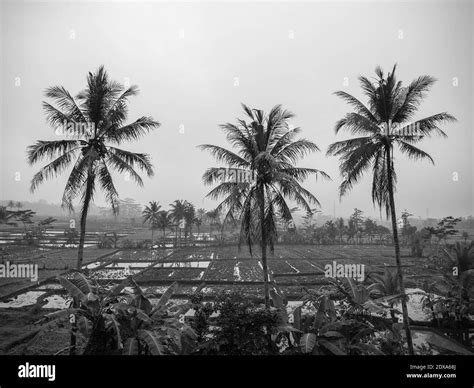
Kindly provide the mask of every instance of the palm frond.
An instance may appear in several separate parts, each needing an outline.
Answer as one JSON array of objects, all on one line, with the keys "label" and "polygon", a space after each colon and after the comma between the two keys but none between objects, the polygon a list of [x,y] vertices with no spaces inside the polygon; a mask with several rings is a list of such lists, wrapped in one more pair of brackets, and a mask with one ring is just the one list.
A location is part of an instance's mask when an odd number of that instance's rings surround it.
[{"label": "palm frond", "polygon": [[80,141],[76,140],[57,140],[53,141],[37,141],[35,144],[28,146],[27,151],[28,163],[33,164],[45,158],[51,159],[56,158],[75,149],[81,145]]},{"label": "palm frond", "polygon": [[[150,156],[148,154],[140,153],[135,153],[114,147],[111,146],[106,148],[109,152],[109,157],[113,158],[114,162],[118,162],[118,158],[122,161],[124,166],[127,165],[126,169],[131,173],[130,169],[134,170],[133,169],[137,168],[141,170],[145,171],[148,177],[152,177],[154,174]],[[124,171],[124,169],[121,170]]]},{"label": "palm frond", "polygon": [[119,144],[125,141],[134,141],[138,140],[147,134],[154,129],[159,127],[161,124],[150,117],[141,117],[134,122],[125,126],[119,128],[112,126],[104,130],[103,135],[105,139],[115,144]]}]

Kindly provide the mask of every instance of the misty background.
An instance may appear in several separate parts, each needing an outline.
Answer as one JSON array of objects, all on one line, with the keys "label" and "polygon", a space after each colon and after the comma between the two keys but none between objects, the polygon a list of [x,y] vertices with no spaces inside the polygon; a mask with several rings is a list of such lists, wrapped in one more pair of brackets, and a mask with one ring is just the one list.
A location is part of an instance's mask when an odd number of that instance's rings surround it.
[{"label": "misty background", "polygon": [[[26,160],[26,147],[38,140],[51,140],[58,137],[48,125],[41,106],[44,90],[49,86],[62,85],[74,95],[86,87],[86,74],[104,64],[112,80],[139,85],[140,95],[130,99],[128,122],[142,116],[151,116],[163,125],[138,142],[123,145],[125,149],[150,153],[155,169],[155,177],[144,179],[144,189],[116,174],[116,185],[121,198],[131,197],[142,204],[154,199],[165,206],[176,199],[186,199],[198,207],[213,208],[218,203],[204,198],[211,189],[202,184],[201,178],[206,168],[217,165],[211,156],[197,148],[198,144],[209,143],[229,147],[218,125],[243,116],[240,103],[268,111],[277,103],[297,114],[293,124],[302,128],[302,136],[315,142],[322,150],[303,159],[299,165],[324,170],[333,177],[331,182],[307,180],[304,185],[320,200],[324,214],[348,217],[356,206],[368,216],[379,217],[379,211],[373,207],[370,195],[370,174],[339,202],[338,189],[341,179],[336,158],[324,156],[328,145],[351,136],[342,132],[336,136],[333,125],[352,108],[332,94],[337,90],[344,90],[365,102],[357,79],[359,75],[374,76],[374,67],[379,64],[388,73],[396,62],[398,77],[406,85],[420,75],[427,74],[439,79],[417,113],[417,119],[445,111],[454,115],[459,122],[442,127],[449,137],[426,139],[419,145],[435,159],[435,167],[427,162],[414,162],[394,153],[398,179],[396,198],[398,215],[405,208],[416,217],[468,216],[473,214],[473,89],[473,4],[469,1],[427,2],[316,2],[312,3],[268,2],[220,3],[210,2],[175,3],[153,2],[37,2],[1,1],[1,59],[0,200],[60,202],[67,174],[43,184],[33,195],[29,190],[31,177],[46,162],[30,167]],[[94,201],[101,207],[106,203],[99,192]]]}]

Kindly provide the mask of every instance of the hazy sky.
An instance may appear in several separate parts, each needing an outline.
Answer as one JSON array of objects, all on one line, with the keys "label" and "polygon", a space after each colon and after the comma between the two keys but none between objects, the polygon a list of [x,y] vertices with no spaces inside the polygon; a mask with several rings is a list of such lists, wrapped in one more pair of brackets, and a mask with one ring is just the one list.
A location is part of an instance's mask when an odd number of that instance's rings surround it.
[{"label": "hazy sky", "polygon": [[[395,161],[398,174],[397,211],[407,209],[416,216],[426,217],[427,208],[431,217],[473,215],[473,46],[473,9],[471,1],[427,2],[317,2],[311,3],[277,2],[216,3],[195,1],[191,3],[135,2],[23,2],[14,0],[2,2],[1,29],[1,176],[0,199],[60,201],[66,177],[47,182],[34,194],[29,193],[29,181],[40,165],[31,168],[26,161],[26,147],[39,139],[56,139],[54,132],[47,124],[41,106],[45,87],[62,84],[74,95],[86,86],[86,74],[104,64],[113,79],[139,85],[140,95],[130,100],[129,122],[143,115],[151,115],[163,125],[143,140],[122,147],[151,154],[156,172],[152,179],[145,179],[145,187],[141,189],[121,176],[115,176],[121,198],[132,197],[141,203],[156,200],[165,205],[176,199],[187,199],[199,207],[213,208],[216,203],[203,198],[210,189],[201,183],[202,174],[207,167],[217,165],[211,157],[195,147],[201,143],[227,144],[218,125],[242,116],[241,102],[267,111],[278,103],[297,114],[293,124],[302,128],[302,135],[316,143],[323,151],[307,157],[299,164],[324,170],[334,178],[332,182],[307,181],[306,186],[319,198],[324,213],[340,215],[347,216],[356,206],[369,215],[378,215],[371,202],[369,176],[339,202],[337,188],[340,182],[337,158],[324,156],[328,145],[350,136],[343,133],[334,135],[334,124],[351,108],[331,93],[341,89],[362,98],[357,79],[360,74],[372,77],[378,63],[388,72],[398,62],[398,77],[406,83],[425,73],[439,79],[419,111],[418,118],[445,111],[457,116],[458,122],[444,127],[450,138],[425,140],[420,146],[432,155],[437,165],[410,161],[396,153]],[[100,194],[95,202],[104,204]]]}]

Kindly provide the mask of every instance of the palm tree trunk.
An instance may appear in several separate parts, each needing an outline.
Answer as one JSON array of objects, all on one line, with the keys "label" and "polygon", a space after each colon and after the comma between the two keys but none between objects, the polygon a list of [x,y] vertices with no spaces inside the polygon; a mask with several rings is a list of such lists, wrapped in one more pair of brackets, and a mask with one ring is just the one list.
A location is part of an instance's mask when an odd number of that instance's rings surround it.
[{"label": "palm tree trunk", "polygon": [[[80,222],[80,237],[78,251],[77,270],[80,271],[82,266],[83,260],[83,254],[85,238],[86,224],[87,216],[90,202],[92,195],[92,191],[94,179],[92,172],[92,165],[89,169],[86,186],[86,190],[84,198],[84,202]],[[74,318],[74,322],[72,324],[70,340],[70,355],[75,355],[76,351],[76,342],[77,324]],[[78,307],[76,301],[73,302],[73,308]]]},{"label": "palm tree trunk", "polygon": [[83,261],[83,256],[85,237],[86,225],[87,217],[90,201],[92,196],[92,192],[94,177],[92,173],[90,169],[87,179],[86,190],[84,198],[84,202],[80,222],[80,237],[78,251],[77,270],[81,270],[82,265]]},{"label": "palm tree trunk", "polygon": [[268,280],[267,252],[266,230],[264,225],[265,215],[265,197],[264,188],[265,187],[261,186],[260,191],[260,213],[261,235],[261,246],[262,266],[264,278],[264,293],[265,303],[266,309],[270,307],[269,287]]},{"label": "palm tree trunk", "polygon": [[397,269],[397,274],[402,296],[402,301],[401,299],[403,317],[409,353],[410,355],[414,355],[414,351],[407,307],[405,290],[400,257],[400,248],[398,236],[397,224],[395,207],[392,176],[392,162],[390,148],[388,148],[387,153],[388,186],[390,205],[391,216],[393,235],[393,240],[395,248],[395,254]]}]

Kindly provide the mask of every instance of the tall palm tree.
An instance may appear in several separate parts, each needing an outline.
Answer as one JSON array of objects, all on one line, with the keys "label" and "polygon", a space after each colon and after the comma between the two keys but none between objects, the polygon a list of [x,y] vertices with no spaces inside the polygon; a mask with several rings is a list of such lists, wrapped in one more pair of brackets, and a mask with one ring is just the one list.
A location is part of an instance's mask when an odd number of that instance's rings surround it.
[{"label": "tall palm tree", "polygon": [[153,249],[154,235],[154,231],[158,226],[159,212],[160,214],[161,206],[155,201],[150,201],[149,203],[142,212],[143,218],[143,222],[149,224],[151,229],[152,235],[152,239],[151,237],[152,242],[151,244]]},{"label": "tall palm tree", "polygon": [[142,117],[131,123],[126,125],[128,97],[138,95],[138,89],[135,85],[128,88],[110,79],[103,66],[94,73],[88,73],[86,89],[74,97],[62,86],[49,87],[45,93],[46,97],[52,99],[55,105],[43,101],[43,107],[50,125],[58,129],[68,129],[63,139],[39,141],[28,147],[28,160],[31,165],[45,159],[54,159],[33,176],[30,189],[34,191],[41,183],[62,173],[72,164],[73,166],[67,181],[62,198],[62,205],[72,211],[74,199],[80,198],[81,205],[80,234],[77,267],[79,271],[82,265],[87,216],[90,204],[98,187],[102,190],[114,213],[118,212],[119,196],[113,181],[111,170],[128,175],[140,186],[144,184],[136,169],[144,171],[149,177],[153,175],[151,160],[148,154],[130,152],[116,147],[125,142],[136,140],[161,125],[150,117]]},{"label": "tall palm tree", "polygon": [[311,175],[329,178],[325,172],[314,169],[295,167],[296,162],[308,153],[319,150],[315,144],[305,139],[294,140],[300,129],[291,129],[288,123],[295,115],[278,105],[273,107],[267,116],[262,110],[252,109],[242,103],[243,109],[249,121],[238,119],[238,125],[227,123],[220,126],[227,135],[228,142],[236,149],[236,153],[219,146],[206,144],[199,147],[208,151],[218,160],[231,168],[244,169],[254,179],[235,179],[223,181],[220,168],[209,168],[202,177],[205,184],[218,184],[215,188],[209,192],[208,197],[216,199],[224,195],[225,199],[216,208],[225,211],[224,222],[238,218],[241,223],[239,249],[243,241],[247,244],[252,255],[252,244],[256,243],[260,244],[264,283],[265,306],[270,305],[269,294],[267,255],[267,247],[272,254],[276,237],[276,217],[277,211],[284,220],[292,220],[292,215],[286,200],[290,199],[307,211],[311,209],[310,202],[319,205],[317,198],[301,186],[300,182]]},{"label": "tall palm tree", "polygon": [[456,120],[453,116],[445,112],[432,115],[410,123],[421,102],[435,81],[432,77],[424,75],[417,78],[405,87],[395,77],[396,64],[386,77],[380,67],[375,68],[377,78],[373,83],[366,77],[359,78],[363,92],[368,100],[368,107],[355,97],[343,91],[334,93],[350,104],[355,109],[336,123],[336,133],[344,129],[359,137],[333,143],[328,147],[328,154],[339,156],[341,162],[340,170],[345,178],[340,186],[340,196],[346,194],[361,177],[364,172],[371,167],[373,173],[372,192],[372,200],[381,209],[385,206],[386,216],[391,218],[399,285],[402,295],[402,309],[409,352],[413,355],[413,349],[400,256],[400,251],[394,195],[396,180],[394,164],[394,149],[396,145],[401,153],[414,160],[423,159],[433,160],[430,155],[415,146],[421,140],[434,134],[446,137],[446,134],[438,127],[442,123]]}]

